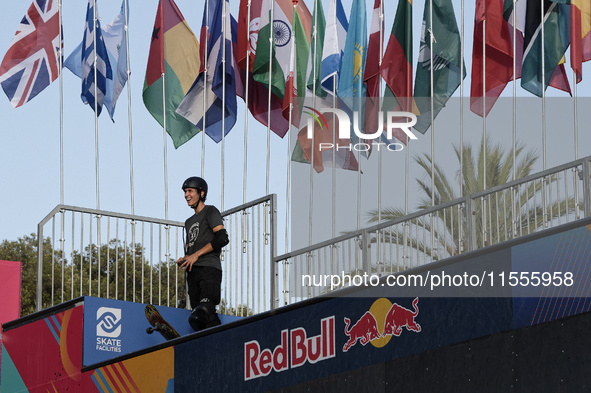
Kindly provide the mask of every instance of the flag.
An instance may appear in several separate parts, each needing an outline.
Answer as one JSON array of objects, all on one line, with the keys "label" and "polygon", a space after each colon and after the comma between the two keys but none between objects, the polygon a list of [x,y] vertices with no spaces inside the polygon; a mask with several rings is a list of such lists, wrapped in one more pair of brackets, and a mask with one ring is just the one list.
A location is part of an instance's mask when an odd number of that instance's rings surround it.
[{"label": "flag", "polygon": [[[236,59],[238,67],[235,74],[244,86],[248,78],[248,106],[251,113],[254,118],[266,127],[270,126],[270,129],[276,134],[282,138],[288,132],[289,125],[282,112],[282,101],[275,95],[271,93],[271,101],[269,109],[269,91],[266,85],[255,81],[252,75],[252,71],[256,52],[259,29],[260,25],[260,14],[263,0],[241,0],[240,4],[237,30],[236,51]],[[250,58],[249,62],[248,71],[246,65],[248,56]],[[245,92],[240,95],[246,101]]]},{"label": "flag", "polygon": [[369,39],[367,50],[366,65],[364,73],[364,82],[366,86],[366,102],[364,126],[365,133],[374,133],[379,129],[380,91],[380,64],[382,60],[383,33],[384,29],[383,16],[383,7],[382,0],[375,0]]},{"label": "flag", "polygon": [[309,54],[311,49],[303,26],[299,17],[298,12],[293,12],[293,39],[290,46],[289,71],[283,102],[283,116],[288,119],[290,118],[290,107],[292,108],[291,113],[291,124],[298,129],[300,125],[300,104],[299,96],[305,97],[307,91],[306,86]]},{"label": "flag", "polygon": [[[503,16],[504,0],[477,0],[476,5],[473,51],[471,93],[471,111],[481,116],[488,114],[508,82],[513,79],[513,51],[512,28]],[[486,26],[485,45],[487,54],[483,55],[483,26]],[[486,66],[486,74],[483,81],[484,62]],[[485,100],[485,113],[483,109],[483,96]],[[486,92],[482,92],[486,84]]]},{"label": "flag", "polygon": [[[310,164],[313,158],[315,172],[319,173],[323,171],[325,167],[331,167],[334,153],[336,167],[355,171],[359,168],[353,153],[345,148],[339,150],[334,147],[321,149],[321,144],[332,144],[335,127],[332,116],[328,116],[326,124],[315,121],[319,117],[314,108],[333,107],[332,89],[329,96],[322,85],[321,75],[324,59],[324,46],[327,41],[326,32],[326,24],[321,2],[316,0],[312,21],[317,25],[316,33],[313,37],[310,48],[310,54],[307,66],[307,76],[303,67],[303,72],[298,73],[297,77],[307,81],[306,85],[297,87],[299,92],[305,91],[306,100],[299,124],[300,129],[292,155],[292,161]],[[308,138],[309,119],[312,119],[314,145],[312,145],[312,138]],[[341,140],[337,137],[335,144],[342,146],[349,146],[351,139]],[[341,49],[339,49],[339,58]]]},{"label": "flag", "polygon": [[[121,10],[113,22],[101,28],[104,42],[113,74],[113,79],[106,79],[106,91],[103,103],[113,121],[116,103],[128,79],[127,70],[127,46],[125,14],[126,0],[122,2]],[[64,66],[77,76],[82,78],[82,43],[80,43],[72,52],[64,62]]]},{"label": "flag", "polygon": [[341,0],[332,0],[330,4],[325,32],[325,38],[323,50],[320,76],[321,80],[322,88],[330,94],[334,94],[338,86],[341,67],[341,61],[343,54],[349,25],[342,4]]},{"label": "flag", "polygon": [[[420,114],[417,118],[417,123],[414,128],[424,134],[431,125],[431,100],[433,100],[434,115],[434,119],[458,87],[465,75],[461,75],[461,52],[460,37],[451,0],[433,0],[432,27],[430,21],[430,0],[426,0],[422,28],[420,49],[414,88],[414,97]],[[433,60],[431,57],[431,33],[433,37]],[[431,68],[433,68],[433,91],[431,91]]]},{"label": "flag", "polygon": [[571,66],[576,74],[576,83],[582,82],[582,63],[591,60],[591,2],[588,0],[571,0]]},{"label": "flag", "polygon": [[383,7],[382,0],[375,0],[372,18],[372,22],[367,50],[366,67],[364,73],[364,81],[367,87],[367,97],[377,97],[379,93],[379,85],[380,63],[382,59],[381,52],[383,43],[382,34],[384,30],[383,17]]},{"label": "flag", "polygon": [[14,108],[18,107],[31,100],[57,78],[60,72],[58,59],[60,45],[63,49],[63,42],[59,43],[59,22],[58,5],[56,1],[34,0],[19,25],[9,48],[0,65],[0,84]]},{"label": "flag", "polygon": [[367,32],[366,9],[364,0],[353,0],[351,12],[351,18],[345,44],[344,52],[341,62],[341,70],[338,87],[338,93],[339,97],[365,97],[366,88],[363,82],[363,77],[367,52]]},{"label": "flag", "polygon": [[106,92],[106,84],[107,79],[112,79],[112,71],[103,37],[98,14],[98,9],[96,5],[96,0],[89,0],[86,17],[85,33],[83,37],[82,46],[82,62],[81,67],[82,89],[81,97],[83,102],[96,111],[97,116],[100,116]]},{"label": "flag", "polygon": [[[514,26],[517,33],[515,38],[516,44],[516,48],[514,52],[516,55],[515,64],[516,62],[516,78],[521,78],[524,48],[524,35],[526,24],[527,0],[516,0],[515,8],[514,5],[513,0],[505,0],[504,5],[504,18],[509,24],[509,31],[513,40],[513,34]],[[566,74],[564,64],[560,64],[554,71],[550,80],[550,86],[570,93],[570,88]],[[514,18],[515,20],[515,27],[514,24]]]},{"label": "flag", "polygon": [[412,4],[410,0],[400,0],[397,9],[390,36],[384,55],[381,67],[380,72],[385,81],[388,88],[396,98],[400,106],[401,110],[414,113],[411,100],[412,94],[412,77],[413,73],[412,66],[413,57],[412,50]]},{"label": "flag", "polygon": [[[255,80],[269,87],[276,96],[283,100],[289,67],[290,45],[293,36],[292,15],[292,0],[274,0],[271,8],[270,1],[264,1],[261,10],[260,28],[257,43],[257,48],[252,73]],[[303,1],[296,6],[309,40],[311,16]],[[272,32],[273,40],[269,40]]]},{"label": "flag", "polygon": [[[366,64],[367,46],[367,32],[366,9],[365,0],[354,0],[352,4],[351,15],[356,17],[351,17],[341,64],[341,70],[338,87],[338,95],[340,99],[340,108],[344,110],[350,115],[357,113],[358,117],[359,129],[363,128],[365,107],[363,101],[366,95],[366,87],[363,81],[363,77]],[[352,121],[352,129],[350,134],[352,137],[354,144],[358,144],[358,137],[353,131],[354,125]],[[368,152],[364,151],[361,153],[369,158]],[[354,120],[354,115],[350,117]]]},{"label": "flag", "polygon": [[245,78],[242,77],[241,71],[242,71],[238,65],[238,23],[234,17],[230,15],[231,19],[231,28],[232,50],[232,71],[234,75],[235,84],[236,96],[243,98],[245,97]]},{"label": "flag", "polygon": [[314,10],[312,18],[313,28],[313,32],[311,36],[310,54],[308,57],[307,70],[308,68],[307,83],[307,88],[319,97],[326,97],[327,94],[322,87],[321,82],[321,73],[323,49],[325,40],[326,22],[321,0],[315,0],[314,5]]},{"label": "flag", "polygon": [[[335,160],[335,166],[342,169],[356,171],[358,170],[358,164],[354,152],[349,149],[352,142],[350,138],[344,139],[339,139],[338,134],[338,129],[332,115],[323,116],[324,121],[317,121],[314,117],[319,115],[310,108],[305,107],[301,123],[303,127],[298,133],[297,142],[292,154],[292,161],[310,163],[312,159],[312,139],[307,136],[307,127],[311,124],[313,128],[314,138],[314,170],[318,173],[322,172],[327,167],[332,167],[333,153]],[[321,98],[316,99],[324,103],[319,104],[317,101],[317,107],[330,107],[330,103]],[[333,133],[336,128],[336,134],[333,140]],[[307,119],[312,119],[312,123],[308,123]],[[335,146],[328,148],[326,146],[334,144]]]},{"label": "flag", "polygon": [[194,83],[178,107],[176,112],[181,115],[202,130],[218,144],[222,139],[222,130],[226,136],[236,122],[237,103],[236,98],[236,82],[232,66],[233,62],[231,19],[228,0],[210,0],[209,7],[209,15],[205,8],[201,33],[201,50],[207,50],[207,64],[203,53],[201,59],[201,69],[207,68],[207,72],[200,72]]},{"label": "flag", "polygon": [[[539,0],[527,0],[523,62],[521,78],[521,84],[524,89],[538,96],[542,96],[542,91],[546,89],[554,77],[559,88],[570,93],[570,88],[563,66],[565,52],[570,43],[569,27],[570,17],[570,7],[566,4],[558,4],[549,0],[543,0],[544,12],[544,51],[545,79],[542,85],[542,48],[541,9],[542,5]],[[554,73],[558,70],[563,76],[563,80],[557,79]]]},{"label": "flag", "polygon": [[260,22],[260,15],[263,0],[240,0],[238,21],[237,50],[237,63],[240,68],[246,69],[247,56],[249,58],[249,72],[251,72],[253,67],[256,51]]},{"label": "flag", "polygon": [[[413,57],[412,50],[413,46],[412,17],[412,4],[411,0],[399,0],[389,40],[385,51],[380,69],[380,73],[386,83],[383,104],[383,111],[387,113],[389,111],[404,111],[419,114],[413,99],[413,71],[412,67]],[[406,144],[407,138],[402,130],[396,129],[394,136],[402,142]]]},{"label": "flag", "polygon": [[[196,79],[200,67],[199,52],[199,45],[196,38],[173,0],[160,0],[153,29],[143,90],[143,100],[147,109],[160,124],[164,126],[164,112],[166,116],[166,131],[172,138],[175,148],[177,148],[189,140],[199,132],[198,128],[176,112],[178,106]],[[166,100],[164,111],[163,98],[163,88]]]}]

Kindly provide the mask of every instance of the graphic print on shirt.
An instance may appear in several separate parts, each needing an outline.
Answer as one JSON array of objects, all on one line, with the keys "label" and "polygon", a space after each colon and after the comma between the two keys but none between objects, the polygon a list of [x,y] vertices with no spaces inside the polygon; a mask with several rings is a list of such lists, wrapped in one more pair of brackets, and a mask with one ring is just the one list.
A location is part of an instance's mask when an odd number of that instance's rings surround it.
[{"label": "graphic print on shirt", "polygon": [[188,234],[188,244],[186,248],[191,249],[195,243],[199,234],[199,222],[195,222],[190,228]]}]

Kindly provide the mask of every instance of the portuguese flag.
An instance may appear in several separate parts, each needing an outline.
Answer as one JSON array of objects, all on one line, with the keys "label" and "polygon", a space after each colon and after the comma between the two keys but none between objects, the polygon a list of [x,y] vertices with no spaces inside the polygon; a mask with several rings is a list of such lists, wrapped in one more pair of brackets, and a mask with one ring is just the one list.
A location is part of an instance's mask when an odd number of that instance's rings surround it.
[{"label": "portuguese flag", "polygon": [[385,51],[381,67],[380,72],[388,87],[397,99],[400,104],[403,111],[416,112],[412,107],[413,72],[412,67],[413,36],[412,31],[412,0],[400,0],[397,9],[389,41]]},{"label": "portuguese flag", "polygon": [[[183,99],[197,77],[200,68],[199,49],[198,41],[186,22],[183,16],[173,0],[160,0],[159,3],[152,35],[145,80],[143,90],[143,98],[146,108],[159,123],[164,127],[164,113],[166,117],[166,131],[172,139],[176,149],[189,140],[200,131],[197,127],[175,112],[178,106]],[[166,98],[163,105],[163,94]]]}]

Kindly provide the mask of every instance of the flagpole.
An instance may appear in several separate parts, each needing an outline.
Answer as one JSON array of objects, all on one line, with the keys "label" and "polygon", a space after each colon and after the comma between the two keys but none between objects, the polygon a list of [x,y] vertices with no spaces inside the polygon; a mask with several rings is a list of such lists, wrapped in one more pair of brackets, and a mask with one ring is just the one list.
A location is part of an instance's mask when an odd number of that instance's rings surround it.
[{"label": "flagpole", "polygon": [[226,59],[225,55],[226,47],[226,41],[225,37],[226,31],[226,24],[225,24],[227,16],[226,13],[226,0],[223,0],[222,25],[222,140],[221,163],[221,202],[220,206],[222,211],[224,211],[224,194],[225,158],[225,116],[226,114],[225,109],[226,91],[225,87],[226,83]]},{"label": "flagpole", "polygon": [[[59,45],[58,49],[59,81],[59,91],[60,123],[60,204],[64,204],[64,136],[63,113],[63,80],[62,76],[63,66],[62,23],[62,0],[57,0],[58,7],[59,31],[58,35]],[[63,250],[63,225],[64,223],[62,218],[62,252]]]},{"label": "flagpole", "polygon": [[[380,40],[380,45],[378,73],[378,95],[377,99],[379,104],[379,115],[381,119],[382,114],[383,104],[381,100],[382,80],[380,71],[383,61],[384,26],[384,14],[383,1],[380,0],[379,18]],[[381,149],[378,149],[378,224],[381,224],[382,190],[381,184],[382,178],[382,153]],[[378,235],[376,241],[376,245],[378,268],[378,273],[381,273],[382,260],[380,260],[381,252],[381,238],[380,231],[378,231]]]},{"label": "flagpole", "polygon": [[[545,19],[544,0],[541,0],[541,17],[542,59],[542,130],[543,170],[546,170],[546,96],[545,92],[546,84],[545,46]],[[543,213],[542,218],[544,223],[544,227],[547,227],[547,212],[546,189],[546,176],[542,180],[542,195]]]},{"label": "flagpole", "polygon": [[[315,132],[312,132],[311,166],[310,167],[310,184],[309,207],[309,245],[312,245],[313,233],[313,205],[314,186],[315,140]],[[317,37],[317,4],[318,0],[315,0],[314,9],[314,21],[311,34],[314,46],[312,53],[313,86],[312,97],[312,106],[316,109],[316,90],[315,86],[316,80],[316,67],[317,45],[316,41]],[[294,0],[294,12],[296,12],[295,3],[296,5],[298,0]],[[323,160],[320,156],[319,160]],[[307,79],[305,84],[307,85]]]},{"label": "flagpole", "polygon": [[[245,86],[244,95],[245,105],[244,128],[244,152],[243,175],[243,204],[246,204],[247,182],[247,167],[248,161],[247,157],[248,153],[248,123],[249,125],[248,116],[249,97],[250,81],[250,56],[251,52],[250,33],[251,4],[251,0],[248,0],[247,7],[247,15],[246,32],[245,32],[247,39],[246,65],[245,76]],[[246,237],[246,216],[247,212],[243,209],[241,216],[241,228],[242,256],[246,251],[248,241]],[[287,232],[287,222],[286,224],[286,234]],[[236,69],[240,72],[239,68]]]},{"label": "flagpole", "polygon": [[[63,65],[63,48],[62,25],[62,5],[61,0],[58,0],[58,20],[59,18],[58,46],[59,82],[59,88],[60,134],[60,204],[64,205],[64,136],[63,113],[63,81],[62,77]],[[62,256],[64,255],[65,231],[65,211],[61,210],[61,235],[60,239]],[[63,300],[64,287],[62,279],[62,302]],[[62,269],[65,267],[62,263]],[[63,271],[61,276],[64,277]],[[73,275],[73,268],[72,270],[72,277]],[[72,292],[72,298],[73,296],[73,290]]]},{"label": "flagpole", "polygon": [[[125,6],[124,10],[125,14],[125,24],[124,28],[126,41],[126,69],[127,81],[128,103],[128,116],[129,138],[130,171],[130,184],[131,206],[131,214],[134,215],[134,183],[133,160],[133,150],[132,127],[131,91],[131,80],[130,61],[128,21],[128,1],[125,0]],[[134,245],[132,249],[135,253],[135,221],[132,227],[132,239]]]},{"label": "flagpole", "polygon": [[[405,133],[406,140],[405,159],[405,199],[404,203],[405,207],[405,216],[408,215],[409,189],[410,151],[410,137]],[[413,110],[414,99],[412,91],[412,70],[409,76],[407,70],[406,81],[406,92],[409,97],[405,97],[407,104],[405,109],[409,110],[411,113]],[[409,261],[408,248],[408,232],[409,226],[408,222],[404,222],[403,227],[403,266],[405,270],[407,267],[407,261]],[[411,22],[413,16],[414,10],[411,5]],[[412,34],[412,27],[411,29],[411,36]]]},{"label": "flagpole", "polygon": [[[289,117],[288,121],[289,125],[288,130],[287,157],[287,176],[286,199],[286,220],[285,243],[285,251],[288,252],[289,234],[289,217],[290,197],[289,197],[291,177],[290,155],[291,151],[291,137],[292,131],[291,129],[293,105],[293,87],[290,92]],[[294,33],[290,52],[290,73],[289,77],[291,78],[293,84],[294,73],[295,51],[295,35]],[[294,1],[293,6],[293,12],[296,13],[296,6],[297,2]],[[292,26],[293,24],[293,18],[292,20]]]},{"label": "flagpole", "polygon": [[[265,195],[269,195],[270,171],[270,143],[271,121],[271,110],[272,88],[272,74],[274,38],[274,4],[275,0],[269,0],[271,5],[270,8],[270,17],[269,54],[269,69],[268,90],[269,88],[268,97],[268,115],[267,122],[268,120],[267,131],[267,140],[266,163],[266,182]],[[265,204],[265,217],[266,215],[266,210],[267,206]],[[288,127],[292,127],[289,124]]]},{"label": "flagpole", "polygon": [[[464,110],[464,85],[463,78],[464,72],[465,42],[465,0],[461,0],[461,42],[460,49],[461,51],[460,78],[460,150],[459,158],[460,164],[460,174],[459,178],[460,192],[460,198],[464,198],[464,190],[463,156],[464,122],[463,118]],[[460,234],[459,245],[459,253],[463,252],[464,244],[464,239]],[[459,229],[459,233],[463,234],[463,220],[459,219],[458,221]],[[461,206],[458,206],[458,212],[461,213]],[[469,215],[465,218],[469,219]]]},{"label": "flagpole", "polygon": [[575,160],[579,159],[578,158],[578,106],[577,83],[577,75],[575,70],[573,73],[574,87],[573,85],[574,108],[574,150]]},{"label": "flagpole", "polygon": [[[97,77],[97,44],[96,40],[97,36],[96,31],[97,27],[96,0],[93,0],[93,38],[94,60],[94,105],[95,127],[95,152],[96,174],[96,199],[97,210],[100,210],[99,177],[99,150],[98,127],[98,112]],[[97,214],[97,243],[98,249],[97,253],[98,279],[98,295],[100,298],[100,275],[101,255],[100,251],[101,243],[101,232],[100,230],[101,226],[100,222],[101,216]]]},{"label": "flagpole", "polygon": [[[516,108],[517,100],[516,96],[517,82],[517,62],[516,58],[517,54],[517,29],[516,23],[517,6],[516,8],[517,0],[513,0],[513,13],[512,17],[513,23],[513,92],[513,122],[512,126],[513,130],[512,135],[513,137],[512,142],[513,146],[512,157],[513,157],[512,180],[516,181],[516,127],[517,129],[516,120]],[[511,200],[513,224],[513,237],[517,237],[517,226],[516,198],[515,188],[511,187]]]},{"label": "flagpole", "polygon": [[[460,185],[460,197],[464,197],[463,182],[464,184],[463,175],[463,137],[464,124],[463,120],[464,106],[464,84],[463,80],[464,70],[464,65],[465,49],[464,45],[465,33],[465,0],[461,0],[461,45],[460,47],[461,53],[460,76],[461,74],[460,83],[460,158],[460,175],[459,179]],[[461,223],[461,219],[459,222]]]},{"label": "flagpole", "polygon": [[[249,125],[248,116],[249,97],[250,79],[250,56],[251,52],[250,33],[251,4],[251,0],[248,0],[247,7],[247,15],[246,32],[244,32],[247,37],[246,68],[245,73],[245,86],[244,95],[245,105],[244,128],[244,152],[243,175],[243,204],[246,204],[247,180],[247,166],[248,162],[247,158],[248,150],[247,148],[248,144],[248,123]],[[241,240],[244,242],[244,238]],[[244,229],[243,232],[243,237],[244,235]]]},{"label": "flagpole", "polygon": [[[482,26],[482,41],[483,67],[482,71],[483,85],[483,95],[482,99],[483,111],[483,139],[482,143],[483,169],[483,190],[487,190],[487,151],[486,147],[487,143],[486,138],[486,130],[487,132],[486,123],[487,114],[486,109],[486,36],[487,12],[486,3],[484,1],[484,18]],[[481,198],[482,204],[481,210],[482,222],[483,246],[487,246],[487,236],[488,234],[486,228],[487,200],[485,196]]]},{"label": "flagpole", "polygon": [[[130,188],[131,210],[131,215],[134,215],[134,184],[133,161],[133,150],[132,127],[131,93],[131,86],[130,55],[129,48],[128,1],[126,0],[124,2],[125,25],[124,27],[126,43],[126,69],[127,81],[128,103],[128,116],[129,138],[130,177]],[[131,246],[133,264],[133,268],[135,272],[136,240],[135,242],[136,235],[136,224],[135,220],[131,220],[132,242],[132,248]],[[135,287],[135,281],[134,279],[133,288],[132,301],[135,301],[135,296],[136,292]]]},{"label": "flagpole", "polygon": [[[335,146],[336,142],[336,115],[333,111],[332,134],[332,180],[332,222],[331,233],[333,240],[336,236],[336,150]],[[334,2],[333,12],[335,23],[334,29],[335,29],[334,35],[336,39],[332,43],[338,48],[338,38],[336,29],[337,17],[337,0],[333,0]],[[336,86],[337,78],[336,73],[333,77],[332,89],[333,99],[333,109],[336,109],[337,103],[337,91]],[[332,247],[331,258],[332,256],[331,266],[334,266],[335,255],[336,251],[335,247]]]},{"label": "flagpole", "polygon": [[[431,100],[430,104],[431,114],[430,112],[431,120],[431,192],[431,200],[432,206],[435,206],[435,183],[434,178],[435,174],[434,167],[434,132],[435,130],[434,123],[434,70],[433,47],[435,40],[433,29],[433,0],[429,0],[430,2],[429,16],[430,20],[430,78]],[[434,231],[434,218],[432,212],[430,215],[431,254],[431,258],[433,259]]]},{"label": "flagpole", "polygon": [[93,35],[94,69],[94,101],[95,135],[95,161],[96,183],[96,206],[97,210],[100,210],[99,177],[99,156],[98,133],[98,118],[97,114],[98,108],[97,96],[98,92],[97,85],[97,58],[96,35],[97,22],[96,11],[96,0],[93,0]]},{"label": "flagpole", "polygon": [[[205,43],[203,64],[204,74],[204,86],[207,87],[208,57],[209,30],[209,0],[206,0],[205,7]],[[205,177],[204,176],[205,160],[205,152],[206,148],[205,146],[206,116],[207,106],[206,108],[207,96],[207,89],[208,88],[204,88],[203,92],[204,96],[203,101],[202,136],[201,178]]]},{"label": "flagpole", "polygon": [[[331,236],[334,240],[336,236],[336,162],[336,115],[333,111],[332,118],[332,162],[331,185],[332,200],[331,205],[332,210],[331,213],[332,219]],[[337,0],[333,0],[333,15],[335,23],[331,25],[334,29],[333,49],[336,49],[333,53],[338,51],[340,58],[340,54],[338,43],[338,38],[336,26],[337,24]],[[332,78],[332,87],[333,109],[336,109],[337,105],[337,75],[336,72]],[[334,244],[331,248],[331,263],[330,268],[335,269],[336,254],[337,250]]]},{"label": "flagpole", "polygon": [[[573,89],[574,99],[574,148],[575,160],[579,159],[578,158],[578,106],[577,83],[577,75],[575,70],[574,73],[574,85]],[[578,219],[579,217],[578,202],[578,189],[577,168],[573,169],[575,178],[574,177],[575,211],[575,218]]]}]

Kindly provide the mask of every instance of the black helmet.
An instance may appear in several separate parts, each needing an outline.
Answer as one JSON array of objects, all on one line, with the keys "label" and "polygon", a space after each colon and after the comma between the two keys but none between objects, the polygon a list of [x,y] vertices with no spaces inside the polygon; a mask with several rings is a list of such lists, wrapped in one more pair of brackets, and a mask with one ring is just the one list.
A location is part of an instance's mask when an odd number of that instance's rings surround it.
[{"label": "black helmet", "polygon": [[203,191],[204,193],[202,200],[206,201],[205,200],[207,195],[208,190],[208,186],[205,180],[199,177],[188,177],[184,182],[182,186],[183,191],[187,188],[193,188],[199,191]]}]

